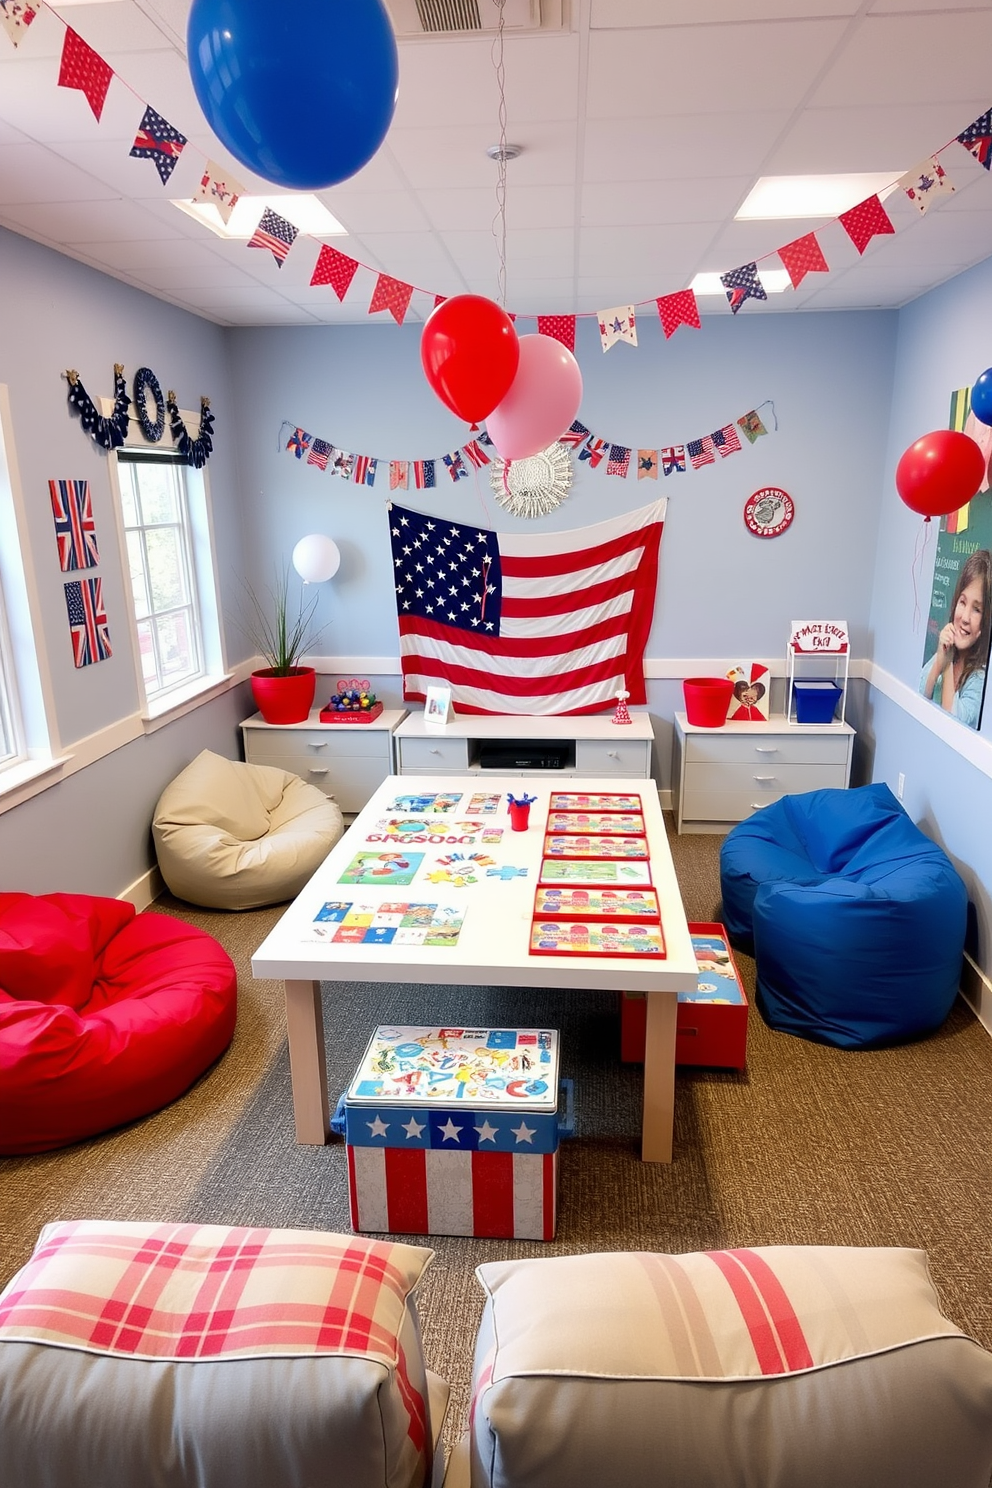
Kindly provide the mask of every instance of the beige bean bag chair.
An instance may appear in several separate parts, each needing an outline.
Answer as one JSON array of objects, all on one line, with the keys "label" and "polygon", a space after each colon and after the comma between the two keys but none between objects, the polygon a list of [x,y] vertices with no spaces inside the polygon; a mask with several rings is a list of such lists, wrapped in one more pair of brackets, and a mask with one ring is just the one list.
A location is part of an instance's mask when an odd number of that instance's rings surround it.
[{"label": "beige bean bag chair", "polygon": [[318,789],[292,774],[273,767],[236,762],[205,750],[163,790],[153,816],[153,831],[159,866],[169,890],[178,898],[210,908],[244,910],[294,898],[343,833],[343,817],[337,804]]}]

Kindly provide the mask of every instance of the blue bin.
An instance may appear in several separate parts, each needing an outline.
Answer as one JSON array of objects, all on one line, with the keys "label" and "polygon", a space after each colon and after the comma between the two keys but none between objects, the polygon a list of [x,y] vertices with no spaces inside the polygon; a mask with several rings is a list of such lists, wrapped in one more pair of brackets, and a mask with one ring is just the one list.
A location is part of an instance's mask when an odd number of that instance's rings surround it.
[{"label": "blue bin", "polygon": [[837,704],[844,690],[835,682],[828,680],[814,680],[800,681],[796,680],[793,685],[797,723],[829,723],[833,719]]}]

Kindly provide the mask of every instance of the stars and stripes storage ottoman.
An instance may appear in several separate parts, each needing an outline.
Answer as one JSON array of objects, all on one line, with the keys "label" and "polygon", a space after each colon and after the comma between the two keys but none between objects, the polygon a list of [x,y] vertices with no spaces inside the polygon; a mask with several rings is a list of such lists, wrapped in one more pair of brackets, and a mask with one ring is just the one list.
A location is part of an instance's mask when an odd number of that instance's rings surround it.
[{"label": "stars and stripes storage ottoman", "polygon": [[433,1252],[420,1247],[316,1231],[83,1220],[46,1226],[29,1261],[0,1294],[0,1481],[8,1488],[308,1488],[330,1483],[355,1488],[426,1488],[441,1481],[444,1454],[433,1451],[447,1400],[447,1385],[425,1369],[414,1293]]},{"label": "stars and stripes storage ottoman", "polygon": [[376,1030],[331,1125],[346,1139],[352,1226],[358,1231],[551,1240],[556,1230],[559,1119],[558,1036],[557,1031],[444,1027],[381,1027]]}]

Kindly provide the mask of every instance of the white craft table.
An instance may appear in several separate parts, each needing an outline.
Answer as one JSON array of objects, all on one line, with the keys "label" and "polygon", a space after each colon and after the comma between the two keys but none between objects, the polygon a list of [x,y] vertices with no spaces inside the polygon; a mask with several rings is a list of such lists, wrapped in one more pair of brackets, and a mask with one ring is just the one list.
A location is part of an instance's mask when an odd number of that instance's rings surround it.
[{"label": "white craft table", "polygon": [[[674,1100],[677,993],[696,986],[697,968],[654,782],[604,777],[506,777],[477,772],[470,775],[392,776],[386,779],[251,959],[255,978],[284,980],[297,1142],[320,1145],[328,1141],[329,1113],[320,982],[396,982],[643,991],[648,999],[641,1157],[646,1161],[671,1162]],[[529,938],[550,794],[556,791],[597,794],[633,793],[640,795],[649,847],[652,879],[659,901],[667,953],[666,958],[530,955]],[[420,845],[403,849],[427,854],[412,884],[402,887],[341,884],[340,877],[358,851],[390,851],[395,843],[367,840],[382,819],[408,813],[389,810],[399,796],[462,791],[460,808],[445,814],[453,821],[465,819],[468,800],[475,791],[493,792],[501,799],[497,814],[474,818],[504,829],[500,845]],[[313,923],[323,904],[332,901],[370,902],[409,900],[465,907],[465,919],[454,947],[342,944],[319,938]],[[527,876],[507,880],[485,877],[463,889],[431,883],[427,877],[436,858],[450,852],[486,851],[498,864],[527,868]],[[527,832],[512,833],[506,806],[506,793],[536,795]],[[369,1033],[377,1019],[370,1008]]]}]

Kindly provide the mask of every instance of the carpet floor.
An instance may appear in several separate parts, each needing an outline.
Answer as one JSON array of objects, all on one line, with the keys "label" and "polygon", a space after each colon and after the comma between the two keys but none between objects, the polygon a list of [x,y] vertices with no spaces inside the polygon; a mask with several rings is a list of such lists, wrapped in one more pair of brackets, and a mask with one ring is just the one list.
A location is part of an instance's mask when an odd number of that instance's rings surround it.
[{"label": "carpet floor", "polygon": [[[428,1363],[454,1387],[445,1436],[453,1441],[465,1426],[474,1335],[483,1304],[473,1267],[488,1259],[585,1251],[647,1249],[678,1251],[760,1244],[893,1245],[923,1248],[948,1316],[992,1350],[992,1040],[960,1000],[938,1034],[915,1044],[873,1052],[839,1051],[772,1031],[751,1011],[746,1072],[680,1069],[676,1083],[675,1160],[669,1167],[639,1162],[641,1069],[619,1063],[619,1018],[612,994],[367,984],[326,984],[324,1009],[330,1089],[336,1096],[346,1085],[377,1023],[551,1026],[562,1030],[562,1072],[575,1080],[576,1136],[561,1147],[559,1229],[551,1244],[431,1237],[436,1257],[426,1276],[420,1299]],[[183,1098],[142,1122],[60,1151],[0,1161],[0,1285],[26,1260],[43,1223],[87,1217],[313,1227],[349,1232],[344,1146],[302,1147],[295,1145],[281,984],[251,979],[249,958],[282,912],[279,908],[234,915],[199,910],[165,895],[154,907],[207,929],[228,949],[239,969],[239,1019],[232,1047]],[[719,919],[718,838],[672,836],[673,855],[689,919]],[[754,963],[737,958],[750,995],[754,989]]]}]

